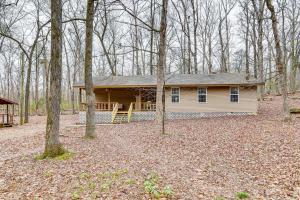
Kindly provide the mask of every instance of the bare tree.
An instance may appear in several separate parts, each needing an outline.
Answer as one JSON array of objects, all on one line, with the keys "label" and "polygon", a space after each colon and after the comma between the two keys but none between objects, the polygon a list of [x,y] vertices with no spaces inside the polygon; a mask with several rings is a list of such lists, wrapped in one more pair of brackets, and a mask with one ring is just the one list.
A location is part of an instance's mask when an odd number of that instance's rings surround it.
[{"label": "bare tree", "polygon": [[196,75],[198,72],[198,62],[197,58],[198,54],[197,47],[197,31],[199,23],[199,8],[198,1],[193,0],[189,0],[191,1],[193,17],[193,28],[194,46],[194,50],[193,54],[194,60],[194,71]]},{"label": "bare tree", "polygon": [[[220,71],[223,72],[228,72],[230,68],[229,59],[229,33],[228,16],[232,10],[234,8],[237,1],[235,1],[221,0],[219,3],[219,8],[218,6],[219,12],[219,16],[218,33],[219,35],[221,56],[220,61]],[[222,31],[223,29],[223,24],[225,21],[225,28],[226,32],[225,33],[226,37],[224,40]]]},{"label": "bare tree", "polygon": [[161,20],[160,23],[160,35],[159,50],[159,54],[157,70],[157,78],[156,109],[156,118],[158,125],[158,126],[160,133],[164,134],[165,132],[164,126],[165,126],[165,111],[164,100],[165,96],[164,92],[165,78],[165,68],[166,64],[165,60],[166,56],[166,41],[167,21],[168,1],[169,0],[162,0]]},{"label": "bare tree", "polygon": [[92,67],[92,61],[93,39],[93,30],[94,8],[94,0],[88,0],[87,6],[86,25],[86,35],[85,56],[85,79],[86,101],[87,105],[86,118],[86,128],[85,137],[89,138],[93,138],[96,137],[95,130],[95,95],[93,89]]},{"label": "bare tree", "polygon": [[[258,49],[258,53],[257,51],[258,59],[258,77],[259,81],[263,82],[264,80],[264,75],[263,56],[263,25],[264,13],[264,9],[265,1],[263,0],[258,0],[258,7],[256,0],[252,0],[252,2],[254,9],[255,16],[258,24],[258,31],[257,29],[258,37],[257,43]],[[262,102],[263,96],[263,86],[259,85],[258,88],[258,97]]]},{"label": "bare tree", "polygon": [[24,54],[25,53],[21,52],[20,61],[21,72],[20,83],[20,92],[19,109],[19,121],[20,125],[23,125],[24,121],[24,71],[25,65]]},{"label": "bare tree", "polygon": [[[99,38],[102,49],[110,69],[113,76],[116,76],[116,72],[115,68],[116,68],[114,60],[111,58],[110,53],[107,48],[105,42],[107,39],[105,38],[109,24],[109,11],[107,10],[108,4],[107,6],[106,0],[102,0],[103,4],[101,8],[102,8],[102,12],[99,13],[96,18],[96,23],[94,31],[97,37]],[[100,29],[101,24],[101,30],[97,30]],[[96,10],[100,10],[100,7],[99,9]]]},{"label": "bare tree", "polygon": [[[290,66],[291,64],[290,71],[290,89],[293,94],[296,91],[297,87],[296,79],[297,71],[299,72],[300,68],[300,46],[299,27],[300,29],[299,23],[296,22],[300,20],[300,10],[299,6],[297,9],[297,0],[291,0],[290,2],[290,6],[286,6],[289,11],[287,15],[291,28],[290,29],[290,54],[289,56],[291,60],[290,61]],[[298,31],[298,36],[297,34]]]},{"label": "bare tree", "polygon": [[45,140],[45,149],[43,155],[44,158],[49,157],[55,157],[64,153],[65,151],[62,145],[59,140],[59,133],[60,113],[61,91],[62,69],[62,4],[61,0],[52,0],[51,3],[51,66],[50,73],[51,71],[50,83],[49,106],[47,113],[47,123]]},{"label": "bare tree", "polygon": [[249,41],[250,23],[249,5],[249,0],[244,0],[244,2],[241,2],[241,6],[243,10],[243,19],[245,16],[245,27],[246,25],[245,32],[245,39],[244,37],[245,43],[245,67],[246,79],[248,80],[250,77],[250,69],[249,52]]},{"label": "bare tree", "polygon": [[35,33],[33,41],[31,45],[29,45],[28,49],[26,49],[26,45],[22,42],[24,41],[19,40],[14,36],[10,34],[10,30],[4,29],[6,30],[0,30],[0,35],[9,39],[17,43],[20,48],[24,53],[28,61],[27,75],[25,89],[25,109],[24,113],[25,117],[24,119],[24,123],[28,123],[29,119],[30,93],[31,75],[33,62],[33,58],[36,46],[38,42],[38,40],[40,36],[41,31],[50,21],[45,22],[47,23],[42,24],[40,20],[40,7],[41,5],[39,1],[35,1],[34,4],[36,11],[36,33]]},{"label": "bare tree", "polygon": [[280,42],[280,37],[278,31],[277,23],[277,19],[275,11],[272,0],[266,0],[266,3],[269,10],[271,14],[272,25],[273,35],[275,40],[276,58],[276,63],[280,78],[279,79],[280,85],[282,90],[283,104],[283,109],[284,119],[285,121],[289,121],[290,119],[289,106],[288,107],[287,96],[287,81],[285,72],[286,72],[284,63],[283,58],[282,50]]},{"label": "bare tree", "polygon": [[[149,63],[150,67],[150,74],[153,75],[154,73],[154,66],[153,62],[154,58],[154,52],[153,54],[154,48],[154,31],[152,28],[150,31],[150,56],[149,61],[150,59]],[[150,5],[150,14],[151,22],[151,26],[154,27],[155,21],[155,0],[151,0]]]}]

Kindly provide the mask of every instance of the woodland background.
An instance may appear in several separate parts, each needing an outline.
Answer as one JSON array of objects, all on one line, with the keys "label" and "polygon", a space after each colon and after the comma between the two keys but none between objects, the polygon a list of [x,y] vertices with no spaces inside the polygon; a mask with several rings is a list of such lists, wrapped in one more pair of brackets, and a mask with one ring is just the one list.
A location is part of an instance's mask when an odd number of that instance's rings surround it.
[{"label": "woodland background", "polygon": [[[275,44],[272,32],[270,16],[265,1],[261,0],[207,0],[203,1],[191,0],[169,0],[168,19],[165,73],[198,73],[205,74],[221,72],[239,72],[266,82],[264,93],[281,93],[278,81],[278,71],[275,61]],[[1,96],[17,100],[24,98],[28,102],[30,114],[43,114],[45,110],[45,100],[48,92],[50,55],[50,2],[46,0],[19,0],[15,1],[2,0],[0,4],[0,92]],[[158,60],[160,12],[161,8],[160,1],[154,0],[105,0],[96,2],[95,9],[93,47],[93,76],[124,75],[144,75],[155,74]],[[63,57],[62,108],[76,110],[78,98],[77,91],[72,87],[73,83],[84,78],[85,26],[86,2],[78,0],[64,0],[63,5]],[[283,54],[283,59],[287,77],[288,91],[294,92],[298,85],[300,62],[300,0],[274,0]]]}]

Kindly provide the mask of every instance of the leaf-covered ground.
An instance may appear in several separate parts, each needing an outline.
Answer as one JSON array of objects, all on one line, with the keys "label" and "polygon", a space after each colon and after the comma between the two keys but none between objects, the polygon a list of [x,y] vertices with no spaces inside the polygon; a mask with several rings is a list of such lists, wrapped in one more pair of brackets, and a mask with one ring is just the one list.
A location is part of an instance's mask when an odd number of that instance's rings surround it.
[{"label": "leaf-covered ground", "polygon": [[[282,123],[281,108],[281,97],[269,96],[266,101],[259,104],[259,114],[255,116],[231,117],[191,120],[180,120],[168,122],[166,128],[167,135],[162,136],[154,132],[155,122],[132,123],[121,125],[107,125],[97,126],[97,140],[83,140],[84,127],[68,126],[75,123],[78,116],[62,116],[62,123],[61,140],[67,150],[73,153],[69,159],[37,160],[33,157],[43,151],[45,117],[33,117],[30,124],[9,129],[0,129],[0,199],[151,199],[149,193],[156,193],[161,197],[171,197],[175,199],[218,199],[235,199],[237,193],[243,191],[249,194],[250,199],[300,199],[300,118],[294,115],[292,123]],[[292,105],[300,107],[300,99],[294,98],[290,100]]]}]

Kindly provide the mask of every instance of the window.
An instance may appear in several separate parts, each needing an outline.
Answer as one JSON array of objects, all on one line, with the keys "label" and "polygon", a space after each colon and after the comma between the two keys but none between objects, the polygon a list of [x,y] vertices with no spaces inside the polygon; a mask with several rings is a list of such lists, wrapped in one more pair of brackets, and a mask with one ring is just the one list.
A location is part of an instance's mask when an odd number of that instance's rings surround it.
[{"label": "window", "polygon": [[207,88],[198,88],[198,102],[204,103],[207,102]]},{"label": "window", "polygon": [[178,88],[171,88],[171,99],[172,103],[178,103],[180,98],[180,89]]},{"label": "window", "polygon": [[237,87],[231,87],[230,90],[230,102],[239,102],[239,88]]}]

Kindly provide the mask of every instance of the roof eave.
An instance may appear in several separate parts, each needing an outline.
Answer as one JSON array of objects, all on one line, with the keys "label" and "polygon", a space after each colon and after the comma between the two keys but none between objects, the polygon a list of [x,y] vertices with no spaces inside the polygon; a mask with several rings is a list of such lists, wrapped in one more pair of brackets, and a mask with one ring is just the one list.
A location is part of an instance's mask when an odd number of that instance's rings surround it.
[{"label": "roof eave", "polygon": [[1,105],[14,105],[12,104],[17,105],[18,105],[18,102],[3,98],[0,97],[0,102],[1,102],[1,101],[5,103],[1,103],[0,104]]},{"label": "roof eave", "polygon": [[[244,86],[248,86],[263,85],[266,83],[262,82],[252,82],[254,83],[248,82],[250,83],[229,83],[211,84],[174,84],[165,84],[166,87],[178,86],[183,87],[190,87],[207,86]],[[156,87],[156,84],[152,84],[154,85],[94,85],[94,88],[131,88],[148,87]],[[77,88],[85,88],[85,86],[83,85],[75,85],[72,87]]]}]

